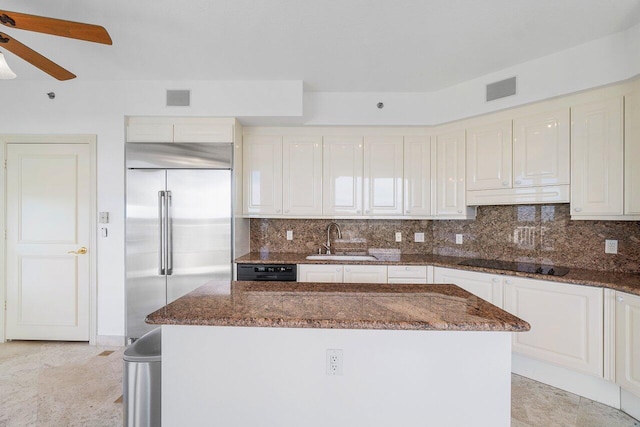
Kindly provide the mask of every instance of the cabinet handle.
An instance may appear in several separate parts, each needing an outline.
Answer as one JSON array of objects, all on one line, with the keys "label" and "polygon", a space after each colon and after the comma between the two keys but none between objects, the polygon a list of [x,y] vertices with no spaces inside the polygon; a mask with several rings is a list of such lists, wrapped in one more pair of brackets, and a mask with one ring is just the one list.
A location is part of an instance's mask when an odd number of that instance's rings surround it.
[{"label": "cabinet handle", "polygon": [[283,212],[288,213],[290,212],[290,211],[288,209]]},{"label": "cabinet handle", "polygon": [[410,210],[406,210],[406,212],[408,215],[411,211]]},{"label": "cabinet handle", "polygon": [[370,213],[370,210],[366,209],[368,210],[365,210],[365,213],[368,214]]},{"label": "cabinet handle", "polygon": [[361,210],[357,210],[356,213],[359,214],[361,213]]},{"label": "cabinet handle", "polygon": [[280,213],[281,211],[281,209],[276,209],[276,213]]},{"label": "cabinet handle", "polygon": [[460,210],[456,211],[460,214],[462,213],[462,210]]},{"label": "cabinet handle", "polygon": [[624,298],[621,296],[617,296],[617,302],[621,303],[622,302],[624,301]]},{"label": "cabinet handle", "polygon": [[504,186],[508,186],[508,182],[505,181],[501,184]]},{"label": "cabinet handle", "polygon": [[498,283],[498,279],[497,278],[493,278],[492,281],[494,283]]},{"label": "cabinet handle", "polygon": [[515,183],[515,184],[520,185],[522,182],[520,180],[516,180]]},{"label": "cabinet handle", "polygon": [[346,268],[345,270],[346,272],[350,272],[351,271],[350,268]]},{"label": "cabinet handle", "polygon": [[512,284],[511,280],[507,280],[509,279],[505,280],[505,282],[507,285],[511,285]]},{"label": "cabinet handle", "polygon": [[573,209],[575,210],[573,211],[577,212],[581,212],[582,209],[578,207],[577,207]]}]

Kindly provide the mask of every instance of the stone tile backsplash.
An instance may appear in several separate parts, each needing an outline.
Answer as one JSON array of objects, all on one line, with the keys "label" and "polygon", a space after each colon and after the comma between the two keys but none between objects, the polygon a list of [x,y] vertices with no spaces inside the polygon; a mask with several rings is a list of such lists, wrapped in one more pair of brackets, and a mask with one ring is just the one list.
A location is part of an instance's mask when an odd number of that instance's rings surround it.
[{"label": "stone tile backsplash", "polygon": [[[640,272],[640,221],[571,221],[568,204],[546,205],[490,206],[479,206],[477,220],[343,220],[251,219],[251,251],[317,253],[321,244],[326,242],[326,228],[332,222],[338,223],[342,231],[342,239],[336,241],[338,235],[332,230],[332,242],[336,250],[353,251],[366,251],[373,248],[400,249],[402,253],[447,255],[463,257],[546,263],[579,268],[631,272]],[[618,239],[618,254],[604,254],[605,239]],[[425,241],[421,243],[414,242],[415,232],[425,233]],[[286,241],[286,230],[293,230],[294,241]],[[463,244],[455,244],[455,234],[463,234]],[[402,232],[403,242],[395,243],[395,232]]]}]

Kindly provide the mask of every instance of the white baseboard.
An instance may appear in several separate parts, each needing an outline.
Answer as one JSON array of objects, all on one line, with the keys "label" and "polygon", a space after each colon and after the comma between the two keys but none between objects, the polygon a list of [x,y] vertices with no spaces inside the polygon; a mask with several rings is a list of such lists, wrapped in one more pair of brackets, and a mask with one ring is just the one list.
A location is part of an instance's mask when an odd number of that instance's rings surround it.
[{"label": "white baseboard", "polygon": [[116,347],[121,346],[125,346],[125,336],[97,335],[96,338],[96,345],[101,346],[112,346]]},{"label": "white baseboard", "polygon": [[536,360],[516,354],[512,354],[512,372],[543,383],[553,386],[607,405],[620,410],[621,405],[620,398],[620,387],[614,383],[594,376],[573,371],[569,369]]},{"label": "white baseboard", "polygon": [[621,388],[621,407],[622,411],[628,414],[638,420],[640,420],[640,397],[633,394]]}]

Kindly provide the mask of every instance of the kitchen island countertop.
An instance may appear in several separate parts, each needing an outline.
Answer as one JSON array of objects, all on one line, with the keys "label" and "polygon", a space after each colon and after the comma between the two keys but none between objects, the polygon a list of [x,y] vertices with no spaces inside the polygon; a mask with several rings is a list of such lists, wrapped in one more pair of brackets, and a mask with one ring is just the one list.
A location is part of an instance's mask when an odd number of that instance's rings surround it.
[{"label": "kitchen island countertop", "polygon": [[145,321],[152,324],[300,328],[409,330],[484,331],[528,331],[530,327],[528,323],[454,285],[447,284],[429,285],[410,285],[278,282],[210,282],[149,315]]}]

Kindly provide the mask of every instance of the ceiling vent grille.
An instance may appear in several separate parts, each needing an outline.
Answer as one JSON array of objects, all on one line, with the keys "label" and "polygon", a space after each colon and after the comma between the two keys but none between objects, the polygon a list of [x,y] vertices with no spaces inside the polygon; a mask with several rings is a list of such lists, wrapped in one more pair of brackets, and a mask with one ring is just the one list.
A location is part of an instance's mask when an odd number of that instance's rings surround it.
[{"label": "ceiling vent grille", "polygon": [[516,94],[516,76],[486,85],[486,101],[490,101],[514,95]]},{"label": "ceiling vent grille", "polygon": [[166,90],[166,106],[190,106],[190,90]]}]

